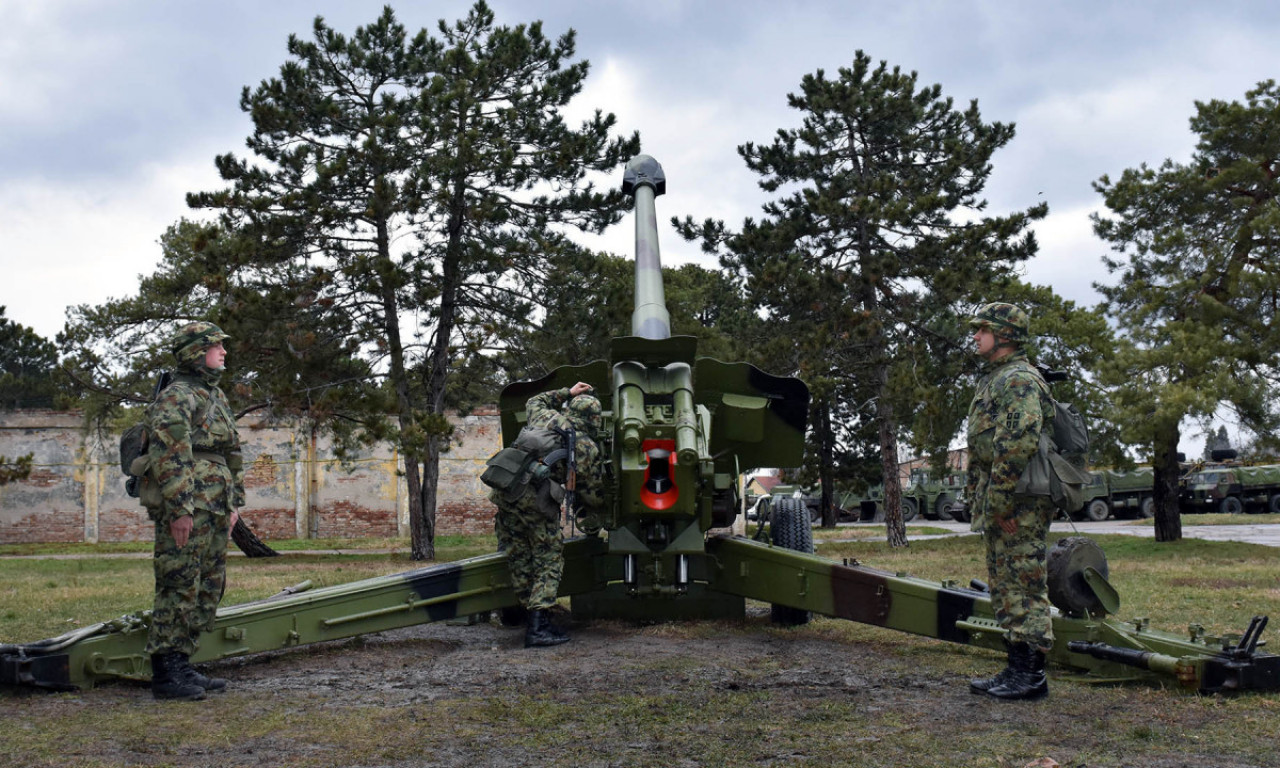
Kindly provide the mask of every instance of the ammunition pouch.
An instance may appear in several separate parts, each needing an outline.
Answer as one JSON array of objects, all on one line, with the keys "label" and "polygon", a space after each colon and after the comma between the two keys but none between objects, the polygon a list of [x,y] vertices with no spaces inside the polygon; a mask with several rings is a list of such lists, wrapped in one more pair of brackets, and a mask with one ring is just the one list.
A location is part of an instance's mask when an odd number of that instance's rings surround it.
[{"label": "ammunition pouch", "polygon": [[138,498],[140,504],[148,510],[148,516],[155,520],[163,503],[163,499],[158,482],[154,477],[151,471],[151,460],[149,454],[136,457],[131,463],[127,473],[129,477],[125,485],[126,491],[131,497]]},{"label": "ammunition pouch", "polygon": [[538,508],[550,520],[559,520],[561,508],[565,495],[565,489],[561,484],[549,479],[535,487],[535,496]]},{"label": "ammunition pouch", "polygon": [[480,477],[481,481],[490,487],[502,493],[504,501],[513,502],[524,494],[535,473],[534,464],[538,463],[536,456],[512,445],[501,450],[489,459]]},{"label": "ammunition pouch", "polygon": [[1056,450],[1047,432],[1041,435],[1037,452],[1033,455],[1015,487],[1015,495],[1034,497],[1047,497],[1059,508],[1068,513],[1074,513],[1083,507],[1083,488],[1091,481],[1088,472]]}]

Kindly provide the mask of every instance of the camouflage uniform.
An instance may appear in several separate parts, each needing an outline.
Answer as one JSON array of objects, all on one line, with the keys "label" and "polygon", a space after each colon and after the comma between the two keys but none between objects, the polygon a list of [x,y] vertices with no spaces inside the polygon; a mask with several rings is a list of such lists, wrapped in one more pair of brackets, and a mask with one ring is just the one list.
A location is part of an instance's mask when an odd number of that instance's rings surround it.
[{"label": "camouflage uniform", "polygon": [[[1015,485],[1038,448],[1041,432],[1052,427],[1053,409],[1046,383],[1019,347],[989,365],[979,383],[968,412],[968,464],[966,494],[973,516],[971,529],[984,532],[992,604],[998,624],[1008,631],[1010,643],[1025,643],[1041,651],[1052,648],[1053,639],[1046,579],[1046,538],[1055,507],[1046,498],[1014,496]],[[1007,334],[1018,342],[1025,338],[1026,316],[1017,317],[1023,332]],[[1015,533],[1006,532],[1000,522],[1016,520]],[[990,305],[1022,312],[1011,305]]]},{"label": "camouflage uniform", "polygon": [[[525,493],[512,502],[506,501],[501,491],[491,490],[489,498],[496,505],[495,528],[500,548],[506,552],[513,586],[523,606],[532,611],[548,609],[555,604],[563,568],[563,555],[559,511],[547,497],[544,482],[542,495],[532,482]],[[588,395],[574,396],[566,414],[559,409],[570,399],[569,388],[563,388],[534,396],[527,402],[528,426],[533,427],[565,429],[572,427],[576,432],[576,497],[580,505],[590,510],[597,510],[603,505],[604,467],[599,447],[594,438],[600,421],[599,401]],[[561,485],[565,480],[565,464],[559,462],[552,470],[550,479]]]},{"label": "camouflage uniform", "polygon": [[[155,523],[154,573],[155,577],[155,600],[146,652],[194,654],[200,632],[210,629],[225,586],[225,562],[231,509],[245,505],[240,447],[234,415],[223,392],[216,386],[221,372],[204,365],[205,351],[228,337],[209,323],[194,323],[183,327],[175,338],[174,353],[179,362],[174,381],[162,391],[146,413],[150,436],[149,457],[164,502],[152,512]],[[194,525],[185,547],[178,547],[171,532],[171,523],[189,514]]]}]

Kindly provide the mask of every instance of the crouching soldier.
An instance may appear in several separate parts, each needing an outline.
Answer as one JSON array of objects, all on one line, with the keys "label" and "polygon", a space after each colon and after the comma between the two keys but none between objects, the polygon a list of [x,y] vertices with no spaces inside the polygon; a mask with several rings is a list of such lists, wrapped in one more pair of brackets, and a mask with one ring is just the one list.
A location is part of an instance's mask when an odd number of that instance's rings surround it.
[{"label": "crouching soldier", "polygon": [[528,614],[524,647],[554,646],[568,641],[570,637],[550,622],[548,611],[556,602],[563,566],[560,507],[568,490],[574,503],[589,513],[601,510],[604,470],[598,440],[602,424],[602,409],[598,399],[588,394],[592,387],[581,381],[572,387],[539,394],[527,402],[528,423],[514,442],[491,458],[481,479],[493,488],[489,498],[497,507],[495,525],[499,546],[507,555],[512,586]]}]

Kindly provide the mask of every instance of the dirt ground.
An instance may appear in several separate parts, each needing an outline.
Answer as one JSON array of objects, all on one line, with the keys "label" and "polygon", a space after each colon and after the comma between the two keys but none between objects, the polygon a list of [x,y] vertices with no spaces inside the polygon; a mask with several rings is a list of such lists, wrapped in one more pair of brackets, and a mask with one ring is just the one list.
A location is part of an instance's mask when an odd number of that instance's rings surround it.
[{"label": "dirt ground", "polygon": [[[67,745],[55,753],[0,745],[0,763],[20,765],[328,766],[780,766],[1215,766],[1226,768],[1280,765],[1272,746],[1280,740],[1280,698],[1252,696],[1221,700],[1139,685],[1101,687],[1073,682],[1058,669],[1047,702],[1007,703],[968,693],[967,678],[999,668],[996,654],[930,641],[902,644],[895,633],[824,619],[794,630],[772,627],[765,609],[753,609],[747,621],[638,626],[604,622],[570,626],[574,641],[552,649],[523,650],[521,630],[498,625],[426,625],[343,642],[222,662],[207,668],[231,681],[231,690],[201,703],[159,704],[141,686],[113,685],[82,693],[5,696],[0,723],[5,729],[39,727]],[[201,731],[201,738],[155,738],[143,723],[167,720]],[[89,742],[80,730],[101,729]]]}]

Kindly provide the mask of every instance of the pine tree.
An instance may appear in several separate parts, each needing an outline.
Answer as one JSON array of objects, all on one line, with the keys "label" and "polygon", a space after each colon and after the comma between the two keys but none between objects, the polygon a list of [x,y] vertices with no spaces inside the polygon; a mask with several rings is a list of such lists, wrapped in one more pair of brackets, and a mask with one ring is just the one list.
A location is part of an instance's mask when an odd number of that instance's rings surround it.
[{"label": "pine tree", "polygon": [[[898,435],[909,405],[894,393],[922,354],[957,356],[962,316],[1037,249],[1027,223],[1046,214],[1043,204],[1005,217],[983,217],[986,202],[980,196],[991,170],[990,157],[1014,137],[1013,125],[983,122],[975,101],[960,111],[937,85],[919,87],[916,73],[905,73],[858,51],[852,64],[830,80],[822,70],[803,78],[799,93],[787,96],[789,105],[803,114],[801,128],[780,130],[771,144],[738,147],[748,167],[761,176],[760,187],[777,196],[764,207],[765,218],[758,223],[748,219],[739,233],[731,234],[718,222],[708,221],[698,228],[689,219],[680,226],[686,237],[701,237],[707,249],[725,248],[724,264],[748,277],[752,295],[780,323],[800,323],[785,333],[800,342],[799,372],[821,393],[836,394],[835,381],[852,376],[860,381],[855,399],[873,409],[885,495],[889,541],[897,547],[907,544],[899,510]],[[944,386],[942,381],[928,381],[923,387]]]},{"label": "pine tree", "polygon": [[58,356],[57,347],[30,328],[5,317],[6,308],[0,305],[0,408],[51,408],[61,389],[58,377]]},{"label": "pine tree", "polygon": [[192,206],[222,211],[226,228],[254,236],[266,250],[291,250],[290,273],[324,275],[318,297],[349,324],[349,332],[371,370],[383,372],[398,422],[393,436],[405,453],[413,559],[433,557],[438,460],[448,444],[450,382],[456,370],[474,370],[495,339],[495,325],[527,322],[549,262],[577,249],[562,232],[565,226],[597,231],[621,218],[624,202],[620,192],[598,193],[586,178],[590,171],[613,170],[639,149],[639,138],[610,138],[615,118],[597,113],[576,129],[566,125],[561,112],[582,87],[589,64],[574,61],[574,32],[547,39],[539,22],[513,27],[496,26],[487,4],[478,1],[463,20],[409,37],[390,9],[348,38],[316,18],[313,43],[291,36],[281,75],[244,92],[240,104],[255,122],[248,146],[260,165],[223,155],[216,162],[230,189],[190,196]]},{"label": "pine tree", "polygon": [[1280,350],[1276,314],[1280,301],[1280,206],[1276,197],[1280,189],[1280,92],[1273,81],[1264,81],[1246,94],[1245,102],[1198,101],[1190,124],[1199,141],[1188,163],[1165,160],[1158,169],[1142,166],[1125,170],[1117,181],[1104,176],[1094,185],[1111,213],[1093,216],[1095,233],[1110,244],[1116,256],[1105,261],[1116,283],[1096,286],[1105,298],[1104,307],[1123,335],[1105,371],[1132,442],[1150,449],[1155,472],[1156,540],[1169,541],[1181,539],[1178,493],[1180,423],[1187,417],[1209,419],[1223,403],[1231,407],[1241,422],[1256,432],[1272,432],[1280,418],[1274,407]]}]

